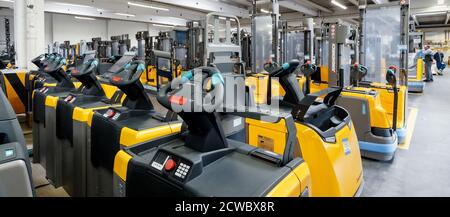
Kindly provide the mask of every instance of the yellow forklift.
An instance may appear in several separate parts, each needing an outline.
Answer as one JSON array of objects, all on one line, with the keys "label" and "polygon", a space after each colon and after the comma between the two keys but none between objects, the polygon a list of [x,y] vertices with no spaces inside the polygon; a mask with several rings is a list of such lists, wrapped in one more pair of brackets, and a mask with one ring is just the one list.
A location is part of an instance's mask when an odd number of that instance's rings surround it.
[{"label": "yellow forklift", "polygon": [[183,42],[179,42],[173,35],[181,37],[177,30],[170,32],[160,32],[158,36],[152,38],[147,31],[139,32],[135,35],[138,42],[138,58],[145,60],[147,64],[146,71],[142,76],[141,80],[148,85],[150,89],[157,90],[162,85],[181,75],[183,68],[181,62],[185,55],[185,48],[184,51],[184,55],[180,55],[183,51]]},{"label": "yellow forklift", "polygon": [[423,32],[410,32],[409,35],[410,39],[409,40],[409,58],[408,79],[408,91],[415,93],[423,93],[425,84],[423,80],[424,71],[424,67],[423,44]]}]

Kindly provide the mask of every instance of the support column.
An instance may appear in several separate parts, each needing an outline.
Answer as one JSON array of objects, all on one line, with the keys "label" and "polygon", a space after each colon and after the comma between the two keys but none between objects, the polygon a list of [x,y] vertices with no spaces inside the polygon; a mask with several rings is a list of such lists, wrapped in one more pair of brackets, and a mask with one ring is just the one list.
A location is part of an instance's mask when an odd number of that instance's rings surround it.
[{"label": "support column", "polygon": [[27,68],[27,54],[26,27],[26,17],[27,19],[26,12],[27,8],[26,4],[26,0],[15,0],[14,3],[14,43],[16,55],[15,66],[19,68]]},{"label": "support column", "polygon": [[29,70],[36,69],[38,68],[33,64],[31,62],[32,59],[40,55],[46,51],[45,38],[45,25],[44,4],[44,0],[28,0],[27,15],[26,35],[27,45],[27,60],[26,64]]},{"label": "support column", "polygon": [[311,60],[312,63],[315,63],[314,46],[315,35],[314,32],[314,22],[313,18],[306,18],[304,21],[304,25],[306,28],[306,30],[310,32],[309,38],[304,38],[308,40],[308,41],[307,45],[309,46],[307,49],[309,53],[308,54],[307,53],[308,57],[307,59]]},{"label": "support column", "polygon": [[366,10],[367,2],[366,0],[360,0],[359,3],[360,18],[359,29],[359,56],[358,60],[360,64],[365,65],[365,21],[365,14]]}]

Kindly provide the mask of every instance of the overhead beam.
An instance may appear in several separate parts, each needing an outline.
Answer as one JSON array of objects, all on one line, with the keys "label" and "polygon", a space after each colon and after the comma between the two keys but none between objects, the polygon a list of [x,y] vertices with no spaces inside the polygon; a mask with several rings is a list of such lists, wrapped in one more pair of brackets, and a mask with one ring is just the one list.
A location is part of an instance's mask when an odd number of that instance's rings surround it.
[{"label": "overhead beam", "polygon": [[194,0],[196,1],[188,0],[153,0],[153,2],[157,2],[174,5],[182,7],[184,7],[196,10],[201,10],[209,12],[221,12],[240,17],[248,17],[249,15],[249,10],[247,9],[234,6],[222,2],[207,0]]},{"label": "overhead beam", "polygon": [[[253,6],[252,5],[251,1],[243,0],[232,0],[232,1],[240,4],[245,5],[249,7]],[[223,0],[220,2],[225,2],[228,0]]]},{"label": "overhead beam", "polygon": [[421,25],[420,24],[416,16],[414,15],[412,16],[414,21],[416,25],[417,26]]},{"label": "overhead beam", "polygon": [[349,2],[356,6],[359,6],[359,4],[358,0],[348,0]]},{"label": "overhead beam", "polygon": [[336,14],[323,15],[317,16],[313,16],[307,15],[299,16],[298,12],[296,12],[286,13],[282,14],[281,19],[290,22],[294,22],[302,20],[308,18],[321,18],[326,19],[328,18],[333,19],[337,19],[341,18],[342,19],[359,19],[360,14],[359,13],[359,12],[355,10],[352,10],[345,14],[341,13],[341,14],[334,13]]},{"label": "overhead beam", "polygon": [[431,7],[427,7],[415,8],[411,8],[411,12],[410,12],[412,15],[420,13],[431,13],[438,12],[449,11],[450,9],[450,7],[448,6],[435,6]]},{"label": "overhead beam", "polygon": [[376,4],[385,4],[389,3],[389,0],[371,0]]},{"label": "overhead beam", "polygon": [[0,1],[0,7],[3,7],[13,9],[14,7],[14,2],[12,2]]},{"label": "overhead beam", "polygon": [[354,25],[358,25],[360,23],[352,18],[343,18],[342,20]]},{"label": "overhead beam", "polygon": [[292,1],[286,0],[282,0],[284,1],[279,1],[279,5],[283,7],[291,9],[302,13],[307,15],[314,16],[318,16],[318,12],[302,5]]},{"label": "overhead beam", "polygon": [[449,24],[445,25],[441,24],[432,24],[428,25],[422,25],[415,27],[419,29],[426,28],[447,28],[447,30],[450,26]]},{"label": "overhead beam", "polygon": [[306,6],[312,7],[318,10],[329,13],[334,13],[334,11],[320,5],[309,0],[293,0],[296,2],[300,4],[302,4]]}]

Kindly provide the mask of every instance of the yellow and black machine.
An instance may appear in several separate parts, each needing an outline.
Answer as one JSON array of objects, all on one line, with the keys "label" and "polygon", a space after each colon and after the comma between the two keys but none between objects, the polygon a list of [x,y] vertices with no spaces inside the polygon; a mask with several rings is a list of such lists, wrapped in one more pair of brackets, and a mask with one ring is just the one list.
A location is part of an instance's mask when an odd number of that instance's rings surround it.
[{"label": "yellow and black machine", "polygon": [[87,196],[113,196],[113,166],[116,153],[123,148],[128,147],[160,137],[180,131],[181,127],[181,123],[177,120],[177,116],[172,112],[161,114],[163,111],[155,109],[151,96],[145,89],[140,79],[145,70],[145,62],[140,60],[133,60],[116,73],[112,74],[110,78],[110,83],[118,88],[126,96],[121,105],[92,111],[87,119],[88,128],[87,131],[88,138],[87,142],[86,169],[86,192]]},{"label": "yellow and black machine", "polygon": [[[297,134],[300,145],[294,146],[300,150],[300,146],[310,144],[305,149],[305,153],[301,152],[311,171],[311,190],[313,196],[352,196],[359,195],[362,190],[363,174],[358,142],[347,111],[339,114],[347,117],[341,117],[347,124],[335,121],[340,127],[329,125],[331,134],[328,143],[312,129],[296,122],[297,132],[310,132],[303,135]],[[204,55],[193,59],[191,55],[190,63],[196,62],[212,64],[218,68],[223,74],[227,83],[228,77],[234,77],[228,75],[236,65],[232,56],[240,53],[240,47],[235,45],[231,37],[227,37],[221,42],[217,33],[218,29],[207,23],[221,22],[240,23],[236,18],[214,13],[208,14],[205,27],[199,26],[189,33],[203,32],[207,31],[210,38],[205,45]],[[277,123],[262,122],[248,118],[244,121],[247,132],[244,140],[251,145],[279,154],[283,153],[286,139],[286,128],[282,120]],[[254,94],[249,91],[249,96],[261,97],[261,101],[265,103],[267,98],[267,92],[274,96],[280,95],[278,90],[285,89],[287,98],[295,99],[303,93],[300,89],[299,80],[306,79],[306,76],[297,76],[296,71],[299,62],[292,64],[293,68],[289,68],[289,83],[284,83],[276,80],[272,83],[269,74],[260,76],[266,82],[249,82],[249,76],[243,83],[247,84],[251,89],[256,90]],[[254,16],[252,23],[259,23],[263,26],[261,35],[253,31],[259,38],[252,39],[252,46],[266,50],[271,50],[271,45],[264,46],[268,41],[263,39],[267,32],[267,23],[274,18],[269,15]],[[257,52],[262,57],[252,58],[252,61],[261,60],[251,66],[256,67],[261,63],[261,67],[276,66],[276,64],[267,64],[264,54]],[[343,109],[333,106],[329,107],[324,105],[325,109],[337,111]],[[307,148],[316,146],[317,152]],[[285,109],[290,113],[294,108],[290,107]],[[255,88],[255,84],[260,86],[259,90]],[[272,54],[266,55],[272,60]],[[258,25],[252,25],[256,30]],[[336,142],[332,137],[337,137]],[[329,146],[336,149],[328,149]],[[351,151],[345,153],[346,149]],[[241,89],[243,94],[245,89]],[[272,71],[268,69],[264,71]]]},{"label": "yellow and black machine", "polygon": [[[308,166],[297,151],[295,139],[297,132],[293,116],[289,113],[276,115],[266,111],[253,111],[247,110],[241,111],[231,108],[228,114],[262,120],[266,117],[283,122],[287,134],[284,153],[278,154],[234,140],[226,138],[222,125],[220,114],[215,110],[222,106],[222,102],[224,98],[224,79],[215,67],[201,67],[182,75],[160,89],[158,95],[158,101],[166,108],[177,112],[186,124],[186,129],[181,132],[147,142],[122,150],[116,155],[114,166],[116,184],[115,196],[170,196],[197,196],[204,197],[249,196],[254,197],[309,196],[310,178]],[[191,94],[195,90],[203,100],[194,99]]]},{"label": "yellow and black machine", "polygon": [[[396,128],[396,139],[399,144],[404,143],[406,136],[406,116],[407,88],[404,81],[405,74],[403,70],[399,73],[397,69],[393,69],[400,81],[398,87],[398,99],[397,104],[394,104],[395,95],[391,85],[387,82],[383,83],[384,79],[380,74],[385,74],[384,72],[379,74],[374,71],[367,70],[367,68],[358,64],[353,65],[351,55],[354,49],[356,33],[353,33],[349,26],[341,23],[329,23],[324,26],[324,32],[321,36],[322,39],[319,45],[321,50],[320,66],[316,73],[312,74],[311,92],[319,91],[329,86],[337,85],[345,87],[342,94],[343,101],[338,101],[338,104],[345,107],[346,109],[353,110],[352,115],[357,123],[361,123],[359,129],[365,128],[364,134],[358,133],[359,140],[367,142],[368,146],[362,145],[367,148],[368,152],[363,151],[367,157],[382,160],[390,160],[393,158],[397,145],[395,146],[393,129]],[[370,121],[358,121],[363,116],[370,117]],[[365,101],[362,105],[354,96],[359,96],[359,101]],[[368,81],[364,79],[375,80],[379,80],[380,82]],[[395,115],[396,117],[396,126],[393,127]],[[368,122],[370,122],[371,129],[366,127]],[[347,100],[357,100],[354,102],[343,102]],[[363,69],[365,75],[361,76],[361,69]],[[351,81],[358,77],[357,83]],[[343,77],[339,76],[342,69]],[[366,106],[362,107],[364,103]]]},{"label": "yellow and black machine", "polygon": [[84,53],[83,63],[72,70],[70,75],[82,83],[82,87],[79,91],[70,93],[66,98],[61,97],[58,101],[56,108],[56,135],[53,135],[55,143],[53,146],[55,157],[57,164],[57,173],[61,178],[61,185],[70,196],[81,197],[86,195],[86,177],[87,145],[89,137],[87,130],[87,120],[91,113],[96,110],[108,108],[112,106],[120,106],[121,100],[108,98],[102,86],[95,75],[99,62],[98,58],[96,58],[96,51],[88,51]]},{"label": "yellow and black machine", "polygon": [[[289,27],[286,21],[280,20],[279,7],[278,3],[267,1],[266,3],[253,4],[251,48],[252,46],[251,59],[251,72],[246,74],[246,84],[254,89],[255,101],[258,104],[263,104],[267,102],[266,96],[268,91],[272,91],[273,96],[274,94],[284,95],[285,91],[277,81],[273,82],[271,90],[267,90],[269,79],[268,72],[264,69],[268,66],[279,66],[279,63],[287,62],[293,59],[298,59],[303,63],[311,58],[312,52],[309,39],[312,37],[312,29],[307,28],[303,29]],[[306,84],[306,77],[296,72],[298,85],[303,89]],[[270,8],[270,13],[264,13],[260,12],[259,7]],[[263,5],[269,3],[273,5]],[[272,25],[267,25],[268,22]]]},{"label": "yellow and black machine", "polygon": [[408,91],[415,93],[422,93],[424,90],[425,83],[423,80],[424,71],[424,67],[423,44],[423,37],[424,37],[422,32],[409,32],[409,57],[408,80]]},{"label": "yellow and black machine", "polygon": [[[278,78],[280,84],[287,93],[280,99],[272,99],[271,88],[271,82],[268,83],[268,93],[267,97],[269,104],[276,102],[281,111],[291,112],[294,118],[297,131],[296,135],[299,152],[308,164],[311,174],[311,187],[310,192],[311,196],[357,196],[361,194],[363,187],[363,172],[359,146],[352,118],[348,112],[340,106],[334,104],[343,90],[339,87],[331,87],[321,91],[305,95],[298,84],[295,72],[300,63],[296,59],[279,67],[270,69],[269,79]],[[286,129],[283,122],[272,123],[246,118],[248,143],[257,147],[280,154],[287,148],[283,145],[286,139]],[[309,65],[305,64],[301,67],[303,72],[308,76]],[[321,96],[325,96],[323,102],[315,100]]]},{"label": "yellow and black machine", "polygon": [[4,69],[0,71],[0,85],[14,110],[16,114],[22,114],[26,112],[26,108],[29,106],[29,102],[28,97],[26,90],[26,80],[27,74],[26,70],[18,69]]},{"label": "yellow and black machine", "polygon": [[[360,64],[350,65],[351,61],[350,55],[354,42],[354,38],[349,26],[336,23],[331,23],[325,26],[330,30],[321,39],[326,42],[327,48],[322,48],[328,50],[330,55],[326,57],[331,68],[325,67],[313,70],[311,75],[315,81],[319,80],[319,85],[315,82],[311,83],[309,87],[314,87],[313,92],[321,90],[325,86],[341,86],[343,90],[336,104],[343,107],[350,113],[353,120],[358,138],[362,156],[373,159],[387,161],[392,160],[397,149],[398,143],[397,135],[392,126],[396,114],[390,117],[381,102],[381,97],[385,98],[390,96],[384,96],[376,88],[372,88],[370,84],[364,83],[362,81],[368,73],[368,69]],[[391,94],[391,101],[398,96]],[[326,83],[319,79],[324,78],[328,79]],[[323,69],[328,69],[327,74],[323,73]],[[396,113],[396,109],[391,108]]]},{"label": "yellow and black machine", "polygon": [[[85,181],[81,181],[86,169],[82,169],[86,161],[84,152],[88,137],[85,128],[87,128],[87,120],[92,110],[102,108],[108,108],[113,104],[120,105],[124,98],[123,93],[119,93],[116,88],[112,88],[107,84],[103,84],[99,83],[94,75],[94,70],[96,70],[99,63],[95,59],[97,51],[88,51],[83,54],[82,63],[78,67],[70,69],[73,78],[81,80],[74,83],[68,73],[61,67],[67,63],[61,56],[55,55],[54,61],[46,63],[42,73],[47,74],[57,81],[56,86],[47,86],[45,82],[43,87],[34,91],[33,100],[33,161],[42,165],[46,170],[46,176],[50,183],[56,187],[64,186],[70,195],[83,196],[85,191]],[[130,58],[126,57],[121,59],[114,64],[108,72],[112,74],[120,72],[132,59],[134,55]]]},{"label": "yellow and black machine", "polygon": [[60,186],[60,178],[55,174],[56,168],[55,169],[56,164],[53,151],[52,144],[56,144],[52,136],[56,134],[55,122],[56,112],[56,107],[59,97],[67,97],[72,92],[77,90],[76,87],[69,76],[62,67],[66,64],[66,60],[62,57],[58,56],[44,68],[43,73],[50,75],[53,79],[57,81],[56,86],[49,87],[45,86],[39,89],[35,89],[33,95],[33,157],[33,163],[40,163],[46,170],[47,178],[56,186]]},{"label": "yellow and black machine", "polygon": [[144,31],[136,33],[136,38],[138,42],[138,52],[137,56],[147,64],[146,71],[141,79],[144,82],[153,90],[158,89],[161,85],[166,83],[181,75],[181,72],[183,68],[180,58],[185,58],[185,51],[183,56],[179,54],[183,52],[181,43],[180,43],[169,34],[173,34],[178,37],[178,31],[175,30],[171,32],[160,32],[158,36],[154,37],[150,36],[148,31]]}]

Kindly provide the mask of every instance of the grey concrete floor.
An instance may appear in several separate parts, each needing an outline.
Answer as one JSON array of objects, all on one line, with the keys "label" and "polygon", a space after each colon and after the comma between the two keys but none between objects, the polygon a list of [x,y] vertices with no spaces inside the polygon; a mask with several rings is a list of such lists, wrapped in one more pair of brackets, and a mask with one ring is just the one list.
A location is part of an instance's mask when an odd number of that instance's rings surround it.
[{"label": "grey concrete floor", "polygon": [[363,159],[365,180],[366,184],[363,196],[398,196],[402,197],[407,196],[450,196],[450,84],[450,70],[447,70],[443,76],[434,76],[434,83],[427,83],[423,94],[409,94],[408,105],[410,107],[418,108],[418,115],[414,132],[409,149],[407,150],[398,150],[395,158],[392,163],[386,163]]}]

